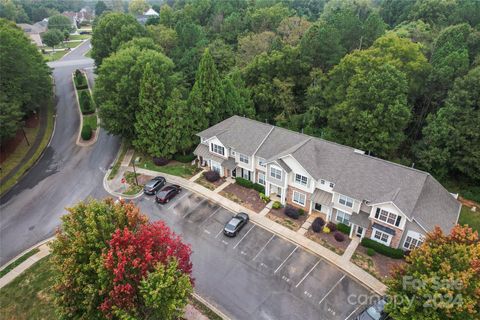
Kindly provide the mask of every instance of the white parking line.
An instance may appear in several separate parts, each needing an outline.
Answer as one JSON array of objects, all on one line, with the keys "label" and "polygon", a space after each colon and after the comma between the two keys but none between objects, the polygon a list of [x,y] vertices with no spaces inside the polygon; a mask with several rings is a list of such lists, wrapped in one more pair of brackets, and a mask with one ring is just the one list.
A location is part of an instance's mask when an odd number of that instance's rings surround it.
[{"label": "white parking line", "polygon": [[325,295],[319,302],[318,304],[321,304],[326,298],[333,290],[346,276],[345,273],[335,284]]},{"label": "white parking line", "polygon": [[254,224],[245,234],[235,245],[233,248],[234,250],[239,244],[248,234],[255,226]]},{"label": "white parking line", "polygon": [[188,193],[185,193],[185,194],[180,197],[181,198],[176,199],[176,201],[172,202],[166,209],[166,210],[170,210],[171,209],[173,205],[175,205],[179,203],[181,199],[188,195]]},{"label": "white parking line", "polygon": [[360,307],[364,306],[361,304],[356,308],[356,309],[352,311],[353,312],[349,314],[345,319],[346,320],[347,320],[360,309]]},{"label": "white parking line", "polygon": [[268,244],[275,236],[276,235],[272,235],[272,236],[267,242],[260,250],[252,260],[253,261],[257,258],[259,254],[263,251]]},{"label": "white parking line", "polygon": [[191,212],[195,210],[203,203],[207,201],[205,198],[204,200],[200,201],[197,205],[190,210],[185,213],[182,218],[184,218]]},{"label": "white parking line", "polygon": [[216,238],[222,233],[223,229],[223,227],[217,234],[215,237]]},{"label": "white parking line", "polygon": [[298,248],[298,246],[296,246],[293,250],[286,258],[279,266],[274,272],[274,274],[281,268],[290,257]]},{"label": "white parking line", "polygon": [[314,269],[319,263],[320,262],[320,258],[317,262],[307,273],[297,284],[296,287],[298,287],[306,278]]},{"label": "white parking line", "polygon": [[203,226],[205,222],[217,212],[221,207],[219,207],[215,210],[214,211],[214,212],[205,219],[200,225],[201,226]]}]

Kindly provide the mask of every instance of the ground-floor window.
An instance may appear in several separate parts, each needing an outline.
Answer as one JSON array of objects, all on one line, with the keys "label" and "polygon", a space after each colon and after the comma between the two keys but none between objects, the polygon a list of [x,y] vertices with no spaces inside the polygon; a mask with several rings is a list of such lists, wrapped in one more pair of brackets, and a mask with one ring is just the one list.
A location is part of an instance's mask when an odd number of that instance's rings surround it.
[{"label": "ground-floor window", "polygon": [[348,226],[349,224],[350,226],[350,214],[347,213],[337,209],[336,220],[337,222],[342,223]]},{"label": "ground-floor window", "polygon": [[242,168],[242,178],[248,180],[250,180],[250,171],[247,170]]},{"label": "ground-floor window", "polygon": [[262,185],[265,185],[265,174],[260,172],[258,174],[258,183]]},{"label": "ground-floor window", "polygon": [[420,246],[423,242],[423,238],[421,234],[415,232],[409,231],[406,238],[405,237],[404,245],[403,245],[406,250],[412,250]]},{"label": "ground-floor window", "polygon": [[221,173],[222,169],[220,164],[214,161],[211,161],[211,167],[212,171],[214,171],[220,174],[221,176]]},{"label": "ground-floor window", "polygon": [[319,211],[323,210],[322,209],[322,205],[318,203],[315,203],[314,206],[314,210]]},{"label": "ground-floor window", "polygon": [[388,246],[390,243],[390,241],[391,235],[388,234],[378,230],[375,229],[373,230],[372,239],[384,244]]},{"label": "ground-floor window", "polygon": [[306,199],[306,195],[302,193],[295,191],[293,191],[293,202],[302,206],[305,206]]}]

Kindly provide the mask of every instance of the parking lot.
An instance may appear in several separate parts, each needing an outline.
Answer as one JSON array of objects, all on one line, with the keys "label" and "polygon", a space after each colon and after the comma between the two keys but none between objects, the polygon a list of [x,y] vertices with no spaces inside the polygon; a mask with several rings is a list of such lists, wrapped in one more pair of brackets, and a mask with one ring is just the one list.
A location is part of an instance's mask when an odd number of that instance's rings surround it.
[{"label": "parking lot", "polygon": [[[220,305],[226,309],[227,313],[234,314],[234,319],[351,319],[363,309],[361,304],[355,302],[355,297],[373,295],[370,291],[341,271],[321,258],[255,224],[250,222],[233,238],[226,237],[222,232],[226,222],[235,214],[189,191],[184,191],[167,205],[155,204],[153,198],[144,196],[139,201],[144,211],[164,220],[178,233],[192,244],[194,268],[194,275],[197,279],[197,286]],[[241,313],[237,313],[229,308],[230,304],[239,304]],[[195,268],[201,269],[195,275]]]}]

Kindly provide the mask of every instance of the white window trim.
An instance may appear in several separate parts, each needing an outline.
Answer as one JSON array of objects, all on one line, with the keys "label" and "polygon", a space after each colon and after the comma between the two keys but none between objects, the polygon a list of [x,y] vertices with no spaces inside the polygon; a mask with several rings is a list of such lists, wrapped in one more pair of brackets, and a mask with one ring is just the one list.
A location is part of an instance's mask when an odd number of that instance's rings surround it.
[{"label": "white window trim", "polygon": [[[277,180],[282,180],[282,170],[275,167],[271,166],[269,171],[270,177],[271,177]],[[279,179],[276,175],[272,174],[272,170],[278,171],[279,175]]]},{"label": "white window trim", "polygon": [[[295,173],[295,175],[294,179],[295,183],[301,186],[303,186],[308,187],[308,183],[309,181],[308,177],[298,173]],[[305,183],[303,183],[303,179],[301,178],[305,178]],[[297,177],[299,177],[298,181],[297,182]]]},{"label": "white window trim", "polygon": [[[266,167],[266,163],[265,162],[266,160],[262,158],[258,158],[258,165],[261,167]],[[262,163],[263,161],[263,165]]]},{"label": "white window trim", "polygon": [[[336,210],[335,221],[341,223],[342,223],[348,226],[350,226],[350,222],[351,214],[350,214],[347,212],[338,209]],[[343,218],[339,222],[338,217],[339,213],[343,214]],[[343,222],[345,221],[345,216],[349,216],[347,223]]]},{"label": "white window trim", "polygon": [[[225,147],[212,143],[210,143],[210,151],[213,153],[220,155],[220,156],[225,157]],[[223,150],[223,154],[215,151],[214,149],[214,145],[215,146],[219,148],[222,148]]]},{"label": "white window trim", "polygon": [[[302,206],[305,207],[306,203],[306,194],[299,192],[294,190],[292,196],[292,202],[294,203]],[[295,196],[298,195],[300,199],[302,196],[303,198],[304,202],[302,205],[302,203],[295,200]]]},{"label": "white window trim", "polygon": [[[400,215],[397,214],[390,211],[380,208],[379,207],[380,211],[378,218],[376,218],[376,220],[380,221],[386,224],[390,225],[394,227],[399,228],[400,226],[397,227],[395,224],[397,220]],[[395,217],[393,225],[392,223],[388,222],[388,217],[389,219],[390,215],[394,215]],[[380,219],[382,215],[382,213],[383,211],[386,215],[386,220],[384,220]]]},{"label": "white window trim", "polygon": [[[257,182],[261,185],[265,186],[266,184],[266,178],[264,173],[260,172],[259,171],[257,178],[258,179]],[[263,177],[263,183],[261,183],[260,178],[262,175]]]},{"label": "white window trim", "polygon": [[[371,239],[379,243],[383,244],[387,246],[390,246],[391,241],[393,237],[393,236],[389,234],[375,228],[372,228],[372,230]],[[385,235],[387,236],[387,240],[386,242],[379,239],[375,237],[375,236],[377,232],[380,233],[380,237],[381,239],[384,234]]]},{"label": "white window trim", "polygon": [[[344,206],[349,208],[353,208],[354,202],[353,198],[351,198],[347,196],[343,195],[339,195],[338,202],[340,204]],[[345,202],[344,204],[339,201],[343,200]],[[351,204],[352,205],[348,205],[349,201]]]},{"label": "white window trim", "polygon": [[[246,164],[249,164],[249,158],[248,156],[241,153],[239,153],[239,162]],[[243,161],[242,158],[246,158],[246,161]]]},{"label": "white window trim", "polygon": [[[424,240],[425,240],[423,235],[417,232],[412,231],[408,231],[403,244],[403,248],[406,250],[412,250],[417,247],[423,244]],[[406,245],[408,237],[409,238],[410,238],[418,243],[417,246],[416,246],[412,248],[411,243],[412,245],[412,241],[410,241],[410,245],[408,248]]]}]

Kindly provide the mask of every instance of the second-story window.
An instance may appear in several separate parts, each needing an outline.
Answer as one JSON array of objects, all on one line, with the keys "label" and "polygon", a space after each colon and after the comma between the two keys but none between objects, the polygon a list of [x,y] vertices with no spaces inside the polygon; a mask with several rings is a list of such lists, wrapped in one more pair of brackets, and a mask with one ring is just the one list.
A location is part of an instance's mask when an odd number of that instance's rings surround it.
[{"label": "second-story window", "polygon": [[399,227],[400,225],[401,220],[401,216],[398,215],[379,208],[377,208],[375,216],[375,218],[386,223]]},{"label": "second-story window", "polygon": [[258,165],[262,167],[266,167],[265,160],[263,159],[258,159]]},{"label": "second-story window", "polygon": [[298,184],[305,186],[307,186],[308,182],[308,178],[305,176],[299,174],[295,174],[295,182]]},{"label": "second-story window", "polygon": [[244,163],[247,164],[249,163],[249,157],[243,154],[239,154],[239,161]]},{"label": "second-story window", "polygon": [[281,170],[278,169],[273,167],[270,167],[270,175],[273,179],[274,178],[278,180],[281,180],[282,179],[282,175]]},{"label": "second-story window", "polygon": [[331,189],[332,188],[334,187],[334,183],[331,182],[329,185]]},{"label": "second-story window", "polygon": [[339,198],[338,202],[343,205],[351,208],[352,206],[353,208],[353,199],[349,197],[342,195],[340,195]]},{"label": "second-story window", "polygon": [[224,147],[217,145],[212,143],[211,146],[212,153],[213,152],[219,154],[223,156],[225,155],[225,152]]}]

